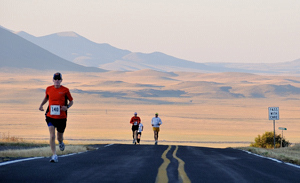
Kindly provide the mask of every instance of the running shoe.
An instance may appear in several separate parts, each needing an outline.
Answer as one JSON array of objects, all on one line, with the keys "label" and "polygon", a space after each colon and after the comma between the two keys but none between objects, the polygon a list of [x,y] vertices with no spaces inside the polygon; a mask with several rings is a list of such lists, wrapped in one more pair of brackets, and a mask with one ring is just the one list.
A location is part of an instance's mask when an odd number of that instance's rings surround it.
[{"label": "running shoe", "polygon": [[53,162],[54,163],[58,162],[58,156],[57,155],[53,155],[50,160],[50,162]]},{"label": "running shoe", "polygon": [[133,144],[135,144],[136,143],[134,138],[133,140]]},{"label": "running shoe", "polygon": [[65,145],[62,141],[60,144],[59,142],[59,147],[61,151],[64,151],[65,147]]},{"label": "running shoe", "polygon": [[157,145],[158,141],[155,141],[155,145]]}]

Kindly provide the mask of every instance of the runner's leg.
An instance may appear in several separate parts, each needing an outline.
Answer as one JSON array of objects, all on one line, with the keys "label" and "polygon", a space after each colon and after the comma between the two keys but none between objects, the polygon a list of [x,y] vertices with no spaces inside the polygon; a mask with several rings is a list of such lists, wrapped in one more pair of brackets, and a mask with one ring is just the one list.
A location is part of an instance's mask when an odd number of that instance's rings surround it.
[{"label": "runner's leg", "polygon": [[134,133],[134,138],[136,142],[137,139],[137,130],[135,130]]},{"label": "runner's leg", "polygon": [[59,142],[63,142],[63,133],[57,132],[57,139]]},{"label": "runner's leg", "polygon": [[156,142],[157,140],[157,133],[158,133],[155,129],[154,134],[154,138]]},{"label": "runner's leg", "polygon": [[140,143],[140,140],[141,134],[138,134],[137,137],[137,142]]},{"label": "runner's leg", "polygon": [[51,150],[54,156],[56,153],[55,138],[55,127],[53,126],[49,126],[50,140],[50,144]]},{"label": "runner's leg", "polygon": [[132,127],[132,131],[133,141],[133,145],[135,142],[135,136],[134,138],[135,131],[133,125]]}]

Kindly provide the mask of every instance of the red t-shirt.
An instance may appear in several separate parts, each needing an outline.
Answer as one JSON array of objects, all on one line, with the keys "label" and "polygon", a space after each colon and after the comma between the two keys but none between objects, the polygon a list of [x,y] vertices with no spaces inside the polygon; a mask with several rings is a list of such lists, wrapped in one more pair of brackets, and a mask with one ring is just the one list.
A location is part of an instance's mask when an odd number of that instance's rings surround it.
[{"label": "red t-shirt", "polygon": [[134,125],[139,125],[139,124],[141,121],[140,117],[136,116],[137,117],[133,116],[130,121],[131,124]]},{"label": "red t-shirt", "polygon": [[73,101],[73,99],[70,93],[69,89],[63,86],[60,86],[60,88],[55,88],[53,84],[52,86],[47,87],[46,92],[46,97],[48,98],[49,104],[49,110],[47,110],[46,115],[47,116],[51,118],[58,119],[62,119],[67,118],[67,116],[66,111],[62,111],[61,108],[62,106],[66,106],[68,104],[68,100],[71,101]]}]

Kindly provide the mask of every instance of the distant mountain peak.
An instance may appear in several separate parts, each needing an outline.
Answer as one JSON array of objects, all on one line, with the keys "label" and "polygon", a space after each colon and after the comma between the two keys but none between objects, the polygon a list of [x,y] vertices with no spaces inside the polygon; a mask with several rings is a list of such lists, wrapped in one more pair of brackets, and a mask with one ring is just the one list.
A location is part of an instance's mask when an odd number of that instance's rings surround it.
[{"label": "distant mountain peak", "polygon": [[141,62],[144,60],[141,58],[140,57],[141,54],[136,52],[131,52],[133,53],[129,53],[129,54],[122,57],[122,59],[129,60],[137,62]]},{"label": "distant mountain peak", "polygon": [[55,34],[61,37],[78,37],[80,36],[76,33],[72,31],[69,31],[65,32],[60,32]]},{"label": "distant mountain peak", "polygon": [[18,34],[22,34],[26,32],[23,31],[10,31],[12,32],[18,35]]}]

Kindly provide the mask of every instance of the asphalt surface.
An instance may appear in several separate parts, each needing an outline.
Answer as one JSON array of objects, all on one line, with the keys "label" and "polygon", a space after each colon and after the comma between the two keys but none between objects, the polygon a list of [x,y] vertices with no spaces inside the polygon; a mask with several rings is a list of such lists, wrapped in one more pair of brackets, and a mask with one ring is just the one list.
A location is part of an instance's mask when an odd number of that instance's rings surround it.
[{"label": "asphalt surface", "polygon": [[300,182],[300,169],[283,163],[260,157],[238,150],[229,148],[225,149],[207,148],[203,147],[156,145],[127,145],[116,144],[108,146],[100,145],[98,150],[67,156],[59,157],[59,163],[50,163],[48,158],[42,158],[19,162],[4,165],[0,163],[0,182],[115,182],[120,182],[124,183],[129,182],[153,182],[208,182]]}]

